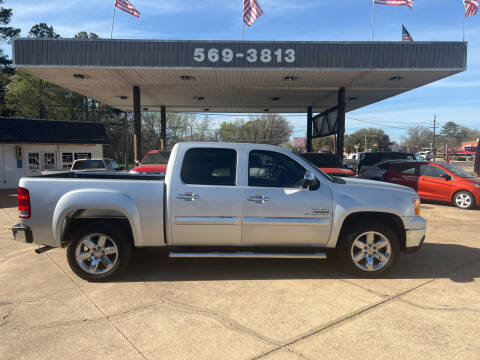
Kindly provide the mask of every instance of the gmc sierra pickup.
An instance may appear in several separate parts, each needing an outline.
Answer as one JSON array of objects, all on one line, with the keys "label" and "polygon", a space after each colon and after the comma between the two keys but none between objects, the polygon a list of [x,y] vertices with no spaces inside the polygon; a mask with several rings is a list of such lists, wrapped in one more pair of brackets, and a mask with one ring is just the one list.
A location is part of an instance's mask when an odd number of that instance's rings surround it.
[{"label": "gmc sierra pickup", "polygon": [[181,143],[173,147],[165,178],[150,175],[91,173],[68,173],[20,179],[18,191],[19,224],[13,227],[14,240],[54,247],[66,247],[67,259],[73,271],[79,276],[90,281],[108,280],[127,268],[134,247],[168,247],[169,257],[288,258],[325,259],[328,249],[336,249],[340,260],[352,271],[365,276],[378,276],[392,267],[400,252],[413,252],[420,248],[425,238],[426,222],[419,214],[419,197],[412,189],[397,185],[357,179],[343,179],[330,176],[286,148],[253,144],[215,143]]}]

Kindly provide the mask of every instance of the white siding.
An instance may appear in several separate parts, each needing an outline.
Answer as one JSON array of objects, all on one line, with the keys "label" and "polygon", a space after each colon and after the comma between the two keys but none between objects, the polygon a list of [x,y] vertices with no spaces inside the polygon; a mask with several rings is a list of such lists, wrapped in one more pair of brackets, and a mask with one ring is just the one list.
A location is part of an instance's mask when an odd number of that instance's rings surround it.
[{"label": "white siding", "polygon": [[[93,145],[59,144],[0,144],[0,189],[13,189],[17,187],[20,178],[24,176],[35,175],[34,171],[29,170],[29,153],[39,153],[40,163],[44,162],[44,153],[55,153],[55,169],[62,169],[62,153],[70,153],[74,156],[75,153],[91,153],[92,158],[103,158],[103,148],[101,144]],[[17,168],[17,162],[15,150],[17,145],[22,146],[23,150],[23,158],[21,162],[21,168]],[[38,174],[41,169],[39,169]]]}]

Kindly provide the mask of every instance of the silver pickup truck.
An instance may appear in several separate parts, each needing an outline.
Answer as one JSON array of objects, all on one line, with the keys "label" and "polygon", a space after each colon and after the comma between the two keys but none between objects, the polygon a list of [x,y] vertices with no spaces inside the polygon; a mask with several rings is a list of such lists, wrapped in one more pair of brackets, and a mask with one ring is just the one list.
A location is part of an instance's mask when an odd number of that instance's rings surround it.
[{"label": "silver pickup truck", "polygon": [[18,200],[20,223],[12,228],[15,240],[55,247],[66,247],[68,263],[77,275],[89,281],[99,281],[111,279],[127,267],[134,247],[168,247],[169,257],[286,258],[323,259],[335,251],[343,263],[352,271],[364,276],[378,276],[392,267],[400,252],[413,252],[420,248],[425,238],[426,222],[419,214],[419,197],[412,189],[396,185],[352,178],[346,179],[331,177],[286,148],[253,144],[215,143],[180,143],[173,148],[164,179],[156,176],[124,174],[67,173],[40,177],[22,178],[19,183]]}]

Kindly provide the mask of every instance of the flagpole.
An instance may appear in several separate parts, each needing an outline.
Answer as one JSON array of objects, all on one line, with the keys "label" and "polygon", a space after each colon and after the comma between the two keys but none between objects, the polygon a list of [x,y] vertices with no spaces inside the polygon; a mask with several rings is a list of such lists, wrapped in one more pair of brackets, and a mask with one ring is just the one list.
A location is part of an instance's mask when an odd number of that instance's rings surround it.
[{"label": "flagpole", "polygon": [[245,27],[244,16],[245,0],[242,0],[243,5],[242,6],[242,41],[244,41],[244,33]]},{"label": "flagpole", "polygon": [[114,21],[115,19],[116,10],[116,6],[114,4],[114,10],[112,18],[111,34],[111,40],[113,37]]},{"label": "flagpole", "polygon": [[374,39],[374,28],[375,20],[374,22],[375,16],[374,8],[375,4],[375,0],[372,0],[372,21],[371,38],[372,42]]},{"label": "flagpole", "polygon": [[463,7],[462,16],[463,14],[462,21],[462,41],[465,42],[465,20],[466,10],[465,5],[466,4],[462,3],[462,9]]}]

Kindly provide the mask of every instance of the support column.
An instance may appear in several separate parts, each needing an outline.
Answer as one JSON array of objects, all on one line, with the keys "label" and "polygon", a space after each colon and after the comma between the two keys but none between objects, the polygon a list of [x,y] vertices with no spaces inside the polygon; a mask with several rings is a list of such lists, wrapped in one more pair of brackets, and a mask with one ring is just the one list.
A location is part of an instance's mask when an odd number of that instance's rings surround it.
[{"label": "support column", "polygon": [[345,124],[345,88],[340,88],[338,92],[338,99],[337,126],[338,130],[337,135],[336,153],[343,161],[344,153],[344,146]]},{"label": "support column", "polygon": [[139,86],[133,86],[133,96],[134,118],[134,161],[140,161],[142,156],[141,149],[141,105],[140,90]]},{"label": "support column", "polygon": [[166,110],[165,106],[162,106],[161,109],[161,139],[162,145],[161,149],[162,151],[167,149],[166,129]]},{"label": "support column", "polygon": [[312,139],[313,119],[313,114],[312,107],[308,107],[307,110],[307,133],[306,146],[306,150],[307,152],[311,152],[313,151],[312,144]]}]

